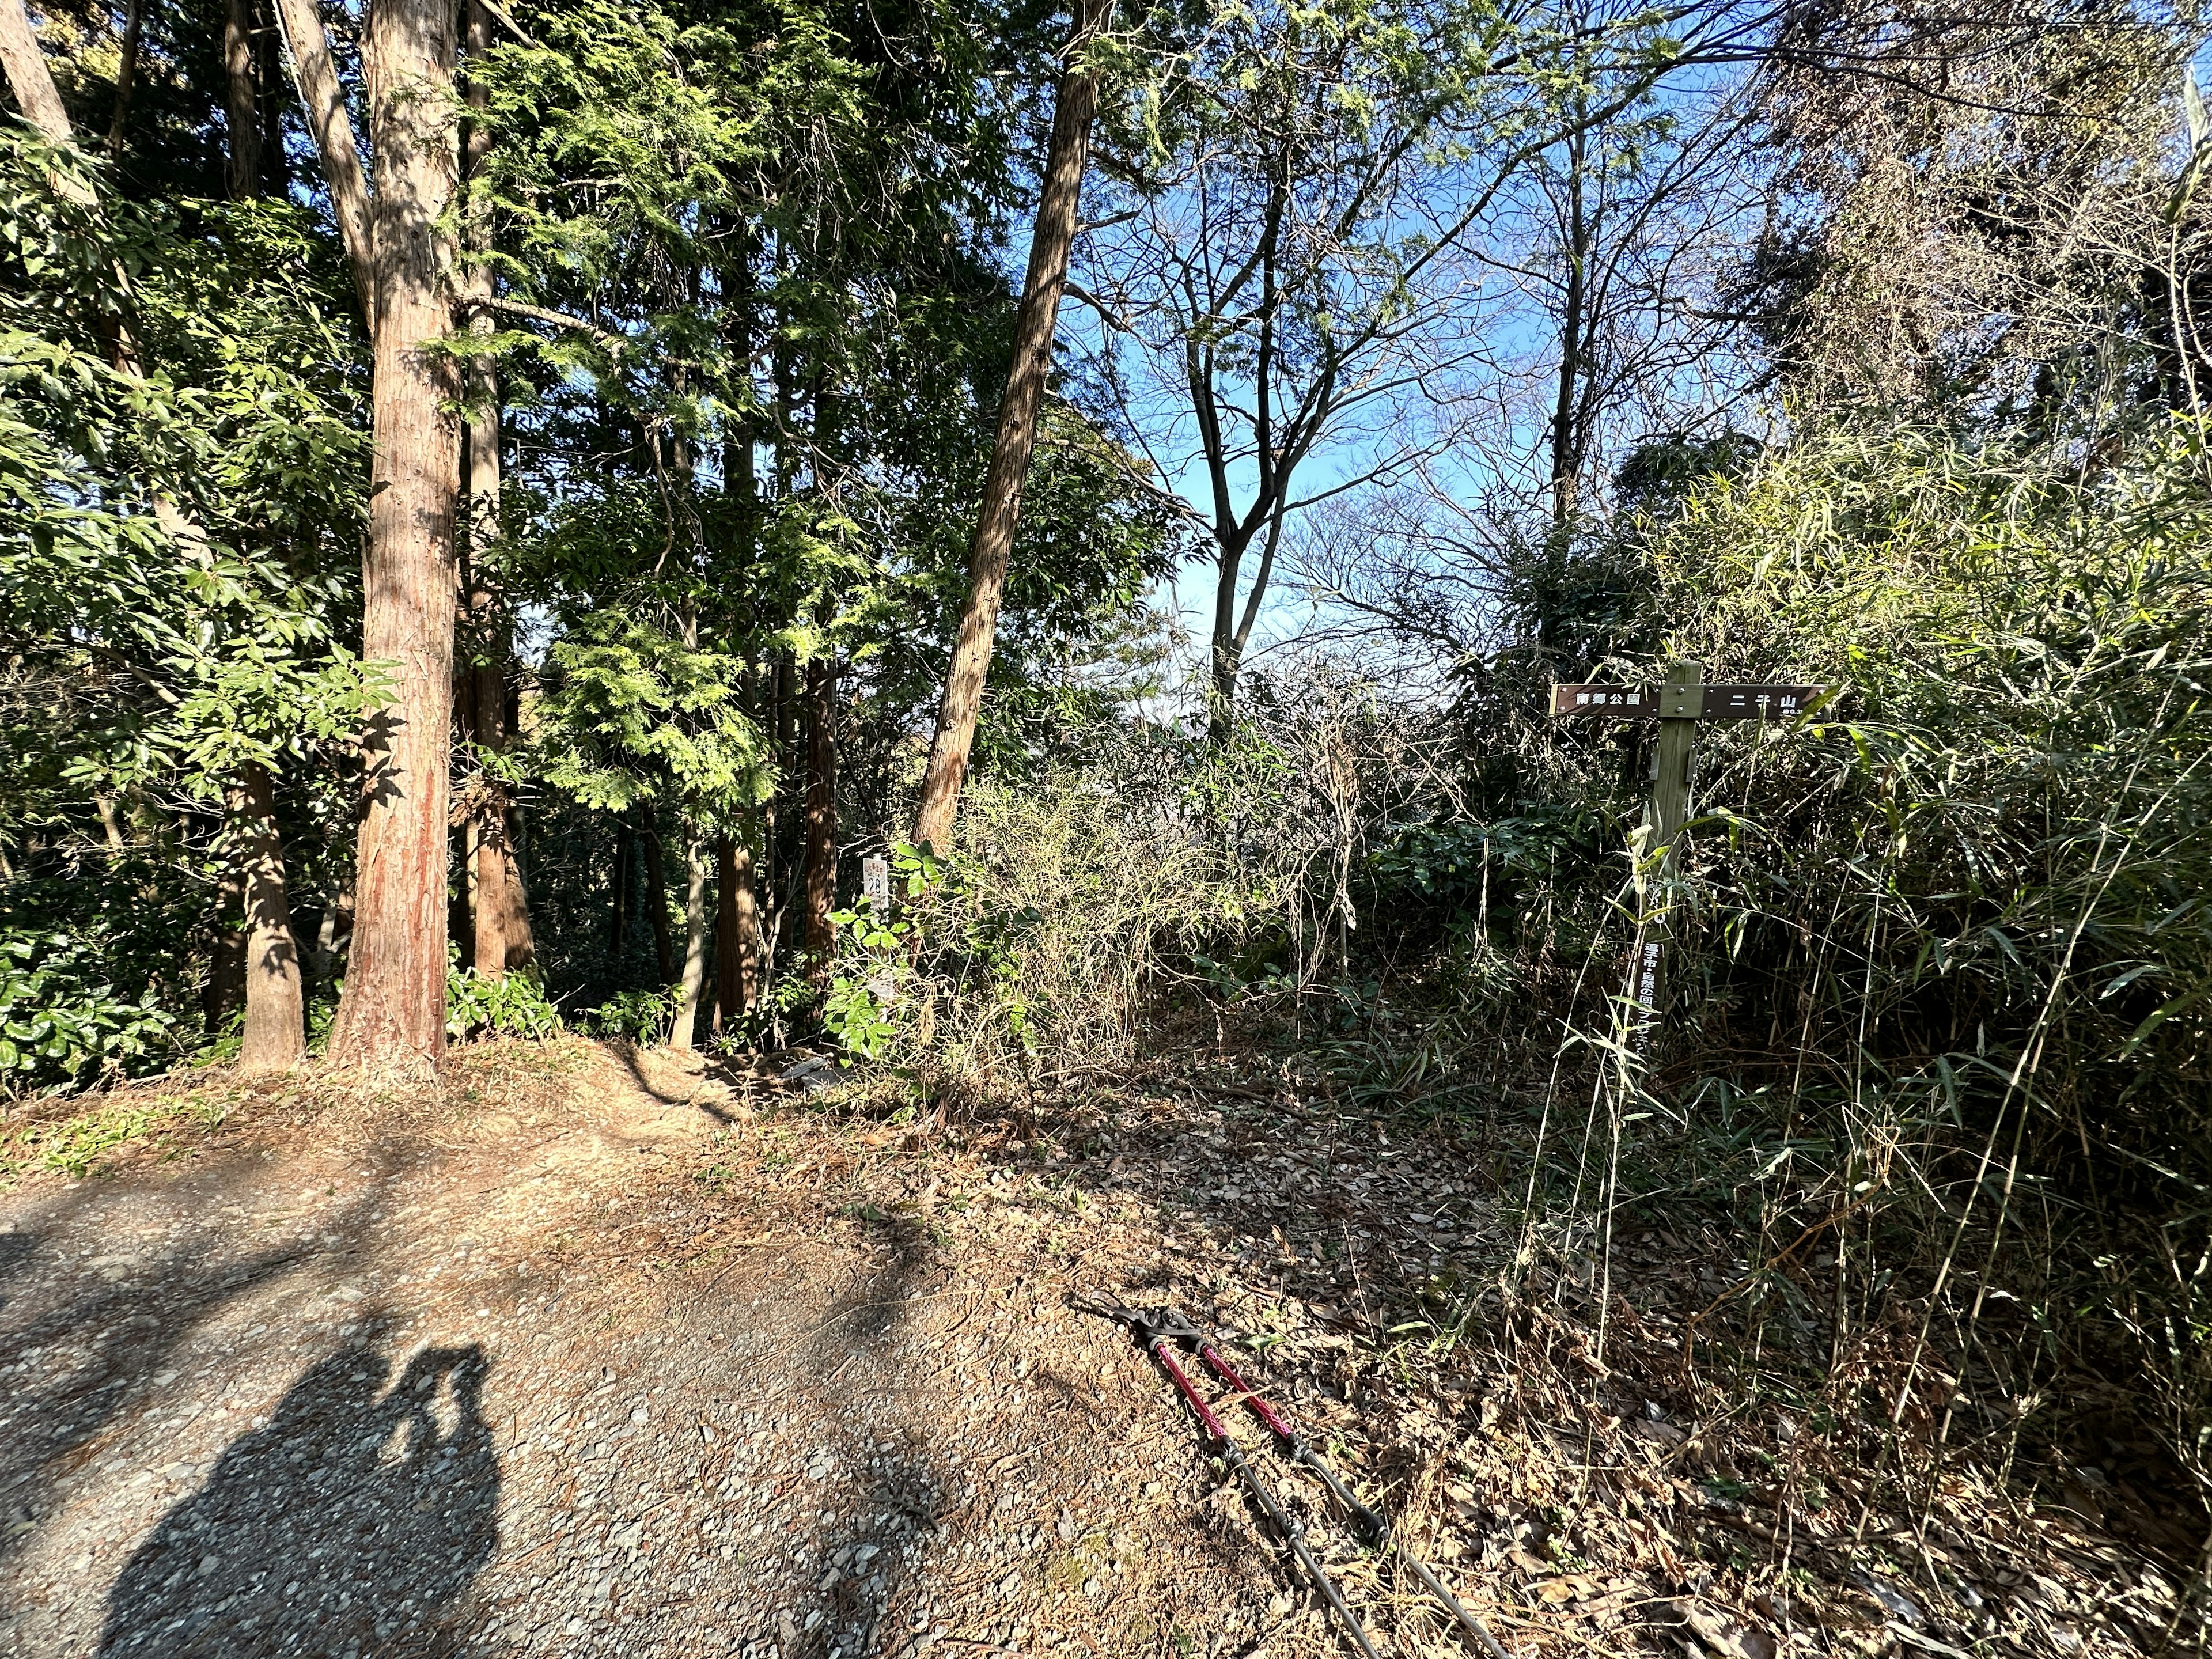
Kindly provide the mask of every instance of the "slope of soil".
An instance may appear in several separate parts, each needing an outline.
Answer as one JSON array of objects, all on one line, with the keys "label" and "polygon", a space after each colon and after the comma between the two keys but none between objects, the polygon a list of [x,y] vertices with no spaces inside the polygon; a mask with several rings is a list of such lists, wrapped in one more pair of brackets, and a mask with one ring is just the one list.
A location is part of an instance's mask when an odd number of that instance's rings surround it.
[{"label": "slope of soil", "polygon": [[[312,1079],[257,1095],[211,1078],[10,1121],[15,1177],[0,1198],[0,1649],[8,1655],[732,1655],[750,1659],[996,1654],[1298,1656],[1349,1651],[1123,1332],[1078,1305],[1094,1295],[1179,1306],[1221,1329],[1353,1482],[1405,1516],[1405,1531],[1512,1653],[2123,1653],[2145,1650],[2174,1620],[2175,1574],[2076,1516],[2037,1511],[1962,1469],[1911,1512],[1890,1514],[1852,1473],[1855,1431],[1792,1401],[1717,1393],[1684,1363],[1679,1324],[1719,1283],[1691,1241],[1652,1232],[1627,1242],[1602,1334],[1594,1293],[1567,1273],[1517,1301],[1482,1287],[1517,1248],[1474,1148],[1438,1130],[1381,1129],[1291,1090],[1217,1082],[1090,1091],[992,1123],[902,1125],[821,1097],[570,1042],[465,1050],[439,1099],[356,1101]],[[1406,1573],[1363,1550],[1240,1418],[1246,1448],[1307,1527],[1385,1652],[1471,1651]]]}]

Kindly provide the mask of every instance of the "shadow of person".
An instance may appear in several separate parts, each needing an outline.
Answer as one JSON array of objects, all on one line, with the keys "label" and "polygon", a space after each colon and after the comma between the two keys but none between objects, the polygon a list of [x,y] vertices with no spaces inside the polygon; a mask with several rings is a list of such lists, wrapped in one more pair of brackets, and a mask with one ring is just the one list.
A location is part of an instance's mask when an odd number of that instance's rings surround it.
[{"label": "shadow of person", "polygon": [[291,1388],[267,1425],[229,1445],[202,1488],[173,1509],[126,1564],[110,1593],[100,1656],[313,1654],[339,1659],[384,1650],[424,1656],[453,1651],[468,1620],[467,1591],[497,1547],[498,1464],[480,1401],[488,1362],[478,1346],[422,1351],[387,1389],[391,1363],[366,1346],[344,1349],[312,1368]]}]

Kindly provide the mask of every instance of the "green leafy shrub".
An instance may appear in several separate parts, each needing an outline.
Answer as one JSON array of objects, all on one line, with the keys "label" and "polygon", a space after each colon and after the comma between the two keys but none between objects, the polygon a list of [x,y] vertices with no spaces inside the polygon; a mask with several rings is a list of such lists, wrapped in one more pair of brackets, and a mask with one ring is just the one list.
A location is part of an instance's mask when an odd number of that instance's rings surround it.
[{"label": "green leafy shrub", "polygon": [[604,1039],[622,1040],[642,1045],[655,1044],[665,1038],[676,1010],[677,992],[673,989],[629,989],[608,997],[584,1016],[583,1025],[588,1033]]},{"label": "green leafy shrub", "polygon": [[455,965],[448,966],[446,1028],[449,1040],[460,1041],[476,1038],[514,1037],[535,1040],[557,1036],[564,1029],[557,1009],[549,1001],[537,976],[527,969],[513,970],[494,978]]},{"label": "green leafy shrub", "polygon": [[84,1084],[109,1073],[155,1069],[178,1052],[178,1021],[169,1012],[118,994],[101,975],[98,960],[69,937],[13,935],[0,938],[0,1078],[21,1087]]}]

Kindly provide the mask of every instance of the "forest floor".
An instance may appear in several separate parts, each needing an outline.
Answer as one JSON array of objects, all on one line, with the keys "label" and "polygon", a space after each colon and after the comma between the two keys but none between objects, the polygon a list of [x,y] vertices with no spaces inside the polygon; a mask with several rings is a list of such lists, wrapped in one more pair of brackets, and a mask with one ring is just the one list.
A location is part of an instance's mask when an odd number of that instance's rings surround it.
[{"label": "forest floor", "polygon": [[[850,1098],[569,1040],[461,1049],[437,1095],[362,1101],[310,1076],[255,1091],[216,1073],[15,1111],[0,1126],[0,1655],[659,1656],[1285,1659],[1350,1651],[1203,1450],[1164,1379],[1085,1297],[1176,1305],[1216,1327],[1355,1485],[1405,1516],[1404,1531],[1512,1654],[2115,1654],[2146,1651],[2173,1620],[2178,1572],[2139,1532],[2012,1496],[1964,1465],[1909,1505],[1838,1451],[1843,1432],[1790,1399],[1693,1375],[1679,1332],[1743,1267],[1721,1242],[1650,1230],[1617,1242],[1608,1322],[1571,1274],[1513,1304],[1480,1286],[1517,1248],[1482,1151],[1448,1126],[1384,1125],[1251,1071],[1083,1087],[1001,1117],[903,1124]],[[1240,1418],[1254,1460],[1306,1524],[1385,1654],[1472,1652],[1407,1574],[1362,1550]],[[2156,1504],[2099,1473],[2102,1513]]]}]

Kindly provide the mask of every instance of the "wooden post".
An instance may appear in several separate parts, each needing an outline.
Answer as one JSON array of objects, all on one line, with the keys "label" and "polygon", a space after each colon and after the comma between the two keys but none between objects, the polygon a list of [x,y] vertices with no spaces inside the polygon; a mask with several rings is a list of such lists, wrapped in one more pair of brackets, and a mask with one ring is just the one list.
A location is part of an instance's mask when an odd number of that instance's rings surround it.
[{"label": "wooden post", "polygon": [[1669,926],[1682,830],[1690,813],[1695,741],[1705,696],[1701,664],[1686,662],[1672,665],[1659,690],[1659,722],[1653,793],[1646,823],[1658,854],[1643,887],[1637,958],[1632,975],[1632,1001],[1637,1005],[1635,1045],[1640,1054],[1647,1048],[1650,1030],[1662,1010],[1664,994],[1663,952]]}]

